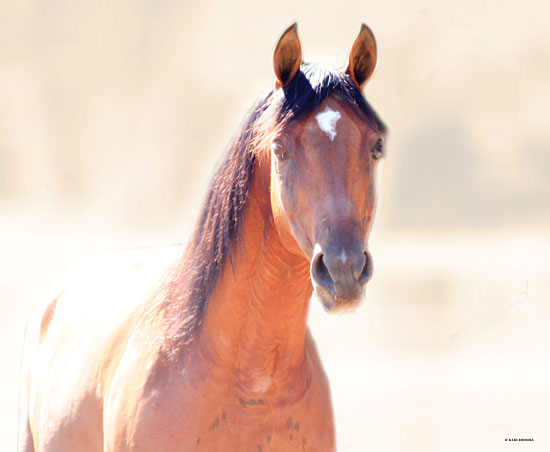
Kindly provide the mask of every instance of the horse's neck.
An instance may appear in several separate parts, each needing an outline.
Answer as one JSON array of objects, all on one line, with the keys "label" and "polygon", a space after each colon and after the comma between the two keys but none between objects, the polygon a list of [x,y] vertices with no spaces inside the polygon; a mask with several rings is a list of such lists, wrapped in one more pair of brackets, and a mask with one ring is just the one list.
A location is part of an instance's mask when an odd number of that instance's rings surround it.
[{"label": "horse's neck", "polygon": [[257,174],[247,203],[241,237],[244,243],[236,245],[232,259],[228,260],[219,282],[209,301],[201,333],[201,341],[211,360],[222,369],[221,373],[229,380],[233,378],[243,392],[248,394],[272,392],[288,388],[289,380],[300,376],[303,369],[308,303],[311,293],[308,263],[304,257],[292,254],[283,247],[274,223],[268,201],[267,181]]}]

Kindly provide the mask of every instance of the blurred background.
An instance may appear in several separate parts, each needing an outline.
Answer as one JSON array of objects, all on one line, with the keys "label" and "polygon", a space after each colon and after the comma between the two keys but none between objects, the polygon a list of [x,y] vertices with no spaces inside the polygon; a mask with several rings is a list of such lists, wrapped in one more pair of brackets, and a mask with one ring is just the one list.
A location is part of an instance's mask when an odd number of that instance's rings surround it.
[{"label": "blurred background", "polygon": [[[541,1],[465,0],[452,4],[435,0],[403,1],[279,1],[268,5],[257,2],[122,0],[114,2],[17,0],[0,2],[0,351],[2,359],[0,402],[0,449],[15,450],[18,370],[25,322],[37,297],[56,276],[78,261],[105,248],[164,246],[185,240],[214,165],[254,100],[272,85],[272,49],[282,29],[297,19],[306,60],[342,67],[362,22],[369,24],[377,38],[380,53],[377,71],[364,92],[390,128],[386,157],[378,167],[378,210],[370,240],[376,270],[360,312],[335,318],[324,313],[317,302],[312,303],[311,323],[332,387],[340,451],[453,451],[550,450],[550,154],[550,3]],[[506,438],[533,438],[533,443],[507,443]]]}]

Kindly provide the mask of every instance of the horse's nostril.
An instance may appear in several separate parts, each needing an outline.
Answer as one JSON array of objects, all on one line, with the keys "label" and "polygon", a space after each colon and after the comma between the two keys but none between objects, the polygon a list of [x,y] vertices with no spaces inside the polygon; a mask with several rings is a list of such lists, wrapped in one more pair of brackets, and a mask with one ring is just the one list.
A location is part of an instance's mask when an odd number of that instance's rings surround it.
[{"label": "horse's nostril", "polygon": [[321,285],[328,289],[332,288],[333,284],[333,281],[328,269],[324,261],[324,253],[319,253],[315,258],[312,267],[312,275],[316,282]]},{"label": "horse's nostril", "polygon": [[368,257],[366,253],[364,252],[362,253],[358,253],[354,262],[352,266],[353,275],[356,280],[359,280],[367,264]]},{"label": "horse's nostril", "polygon": [[[341,298],[351,298],[356,296],[357,294],[372,276],[372,260],[368,251],[358,251],[354,253],[350,250],[347,252],[328,254],[319,251],[314,257],[311,264],[311,276],[312,280],[316,285]],[[342,254],[345,258],[341,259]]]},{"label": "horse's nostril", "polygon": [[325,264],[324,261],[324,255],[322,254],[321,253],[315,263],[315,268],[317,276],[321,279],[329,278],[330,277],[328,269]]},{"label": "horse's nostril", "polygon": [[359,283],[362,284],[366,283],[370,278],[372,275],[372,260],[369,253],[366,251],[363,252],[365,258],[364,263],[364,264],[359,277]]}]

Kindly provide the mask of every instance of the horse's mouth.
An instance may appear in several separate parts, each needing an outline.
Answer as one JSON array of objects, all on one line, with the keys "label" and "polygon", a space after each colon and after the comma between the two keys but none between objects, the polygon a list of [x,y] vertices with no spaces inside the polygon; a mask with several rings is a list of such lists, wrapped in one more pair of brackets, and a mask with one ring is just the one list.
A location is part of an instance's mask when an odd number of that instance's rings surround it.
[{"label": "horse's mouth", "polygon": [[352,311],[355,311],[361,303],[365,297],[365,288],[360,288],[354,296],[347,296],[343,298],[339,298],[333,293],[334,291],[317,284],[313,282],[314,292],[315,296],[319,299],[326,312],[333,313],[340,313]]}]

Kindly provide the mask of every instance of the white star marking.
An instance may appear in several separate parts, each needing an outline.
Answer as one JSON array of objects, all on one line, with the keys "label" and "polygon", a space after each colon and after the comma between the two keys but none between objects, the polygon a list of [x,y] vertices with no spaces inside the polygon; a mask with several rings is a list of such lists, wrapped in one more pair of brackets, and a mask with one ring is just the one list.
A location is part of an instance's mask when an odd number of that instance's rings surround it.
[{"label": "white star marking", "polygon": [[327,107],[324,111],[317,114],[316,117],[320,129],[326,133],[333,142],[337,134],[336,131],[336,122],[340,119],[341,115],[339,111],[334,111]]}]

